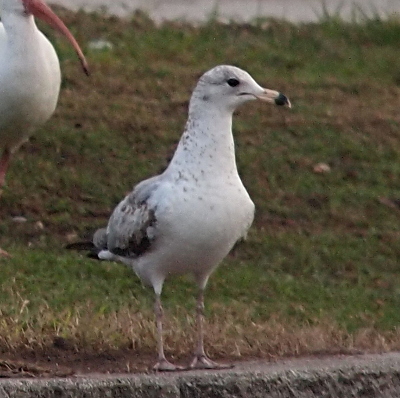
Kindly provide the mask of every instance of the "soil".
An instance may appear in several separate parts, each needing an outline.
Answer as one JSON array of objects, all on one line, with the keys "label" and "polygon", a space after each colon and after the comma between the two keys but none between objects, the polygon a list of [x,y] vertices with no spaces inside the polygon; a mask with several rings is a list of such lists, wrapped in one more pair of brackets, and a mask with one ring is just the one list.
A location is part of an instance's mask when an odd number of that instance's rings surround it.
[{"label": "soil", "polygon": [[[53,347],[42,349],[20,349],[14,352],[9,352],[0,354],[0,378],[32,378],[65,377],[76,376],[88,374],[110,374],[143,373],[152,372],[152,367],[155,363],[156,353],[138,353],[131,349],[122,349],[113,351],[101,352],[96,352],[78,351],[69,347],[63,347],[64,342],[58,341]],[[187,365],[189,358],[180,358],[179,360],[171,359],[172,362],[183,366]],[[233,362],[233,358],[219,358],[218,362],[225,363],[229,363]],[[167,352],[166,356],[170,359]]]},{"label": "soil", "polygon": [[70,348],[55,348],[37,349],[38,350],[27,349],[22,349],[12,353],[4,353],[0,355],[0,378],[16,378],[59,377],[63,377],[93,373],[101,373],[105,374],[114,373],[134,373],[150,371],[156,355],[144,354],[139,355],[132,350],[121,350],[110,352],[80,352]]}]

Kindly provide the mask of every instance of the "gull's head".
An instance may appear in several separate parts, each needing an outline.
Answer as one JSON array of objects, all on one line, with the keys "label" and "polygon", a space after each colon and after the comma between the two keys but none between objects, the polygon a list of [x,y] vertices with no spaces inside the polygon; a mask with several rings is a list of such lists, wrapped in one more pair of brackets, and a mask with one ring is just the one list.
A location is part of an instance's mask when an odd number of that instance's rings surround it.
[{"label": "gull's head", "polygon": [[224,108],[229,111],[233,111],[238,106],[248,101],[257,99],[277,105],[291,107],[289,99],[283,94],[277,91],[261,87],[247,72],[237,67],[225,65],[221,65],[213,68],[202,75],[193,93],[196,99]]},{"label": "gull's head", "polygon": [[2,12],[22,15],[28,17],[33,15],[47,23],[66,37],[74,48],[80,60],[83,69],[86,74],[89,74],[88,67],[85,57],[79,45],[73,35],[61,20],[47,5],[43,0],[3,0],[1,8]]}]

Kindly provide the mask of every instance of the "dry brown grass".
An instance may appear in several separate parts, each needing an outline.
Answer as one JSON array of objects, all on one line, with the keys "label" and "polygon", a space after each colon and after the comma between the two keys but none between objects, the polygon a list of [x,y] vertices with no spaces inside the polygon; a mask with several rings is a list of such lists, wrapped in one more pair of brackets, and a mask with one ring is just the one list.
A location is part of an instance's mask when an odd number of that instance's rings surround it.
[{"label": "dry brown grass", "polygon": [[[251,319],[251,310],[244,308],[230,308],[213,308],[214,314],[207,318],[205,328],[207,350],[212,357],[235,359],[254,357],[263,358],[272,358],[292,356],[368,352],[383,352],[400,349],[400,331],[383,332],[372,328],[364,328],[350,334],[329,318],[318,319],[307,325],[302,325],[272,316],[269,320],[261,322]],[[21,303],[19,316],[3,318],[0,324],[0,345],[3,351],[16,352],[21,349],[33,348],[44,351],[52,347],[72,349],[77,352],[101,352],[126,349],[136,352],[150,353],[156,351],[155,328],[152,311],[134,311],[130,308],[124,308],[107,315],[94,314],[92,304],[81,305],[72,312],[53,313],[47,305],[40,309],[42,316],[37,318],[34,324],[30,322],[25,303]],[[178,308],[173,315],[166,313],[165,328],[165,348],[175,358],[186,358],[193,350],[196,331],[193,318],[182,308]]]}]

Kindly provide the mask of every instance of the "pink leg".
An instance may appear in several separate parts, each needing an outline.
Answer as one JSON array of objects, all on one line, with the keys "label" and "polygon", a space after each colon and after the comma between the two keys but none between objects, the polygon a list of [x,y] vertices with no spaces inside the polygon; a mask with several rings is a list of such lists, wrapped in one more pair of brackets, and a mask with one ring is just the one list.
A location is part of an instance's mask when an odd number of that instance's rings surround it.
[{"label": "pink leg", "polygon": [[11,156],[11,154],[9,150],[7,149],[5,149],[0,159],[0,188],[2,188],[4,186],[5,182],[5,178],[6,174],[9,164]]},{"label": "pink leg", "polygon": [[171,371],[182,370],[183,368],[175,365],[169,362],[166,358],[164,353],[163,342],[163,326],[162,328],[163,310],[160,295],[156,293],[156,298],[154,310],[155,312],[157,332],[158,359],[157,363],[154,365],[153,370],[156,371]]},{"label": "pink leg", "polygon": [[[1,188],[4,186],[5,182],[5,177],[8,167],[11,156],[9,150],[5,149],[0,159],[0,197],[1,195]],[[11,255],[5,251],[0,248],[0,256],[3,257],[11,257]]]},{"label": "pink leg", "polygon": [[197,299],[196,314],[196,319],[198,338],[197,345],[194,358],[188,368],[195,369],[221,369],[232,368],[234,365],[219,364],[211,360],[206,354],[204,348],[204,330],[203,326],[204,322],[204,290],[200,288]]}]

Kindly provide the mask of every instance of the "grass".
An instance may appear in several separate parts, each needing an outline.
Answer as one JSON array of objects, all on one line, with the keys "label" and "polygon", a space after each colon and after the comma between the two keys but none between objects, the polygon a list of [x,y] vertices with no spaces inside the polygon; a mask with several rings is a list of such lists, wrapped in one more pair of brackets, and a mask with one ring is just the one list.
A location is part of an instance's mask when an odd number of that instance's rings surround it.
[{"label": "grass", "polygon": [[[211,278],[206,296],[207,345],[212,356],[275,356],[360,350],[387,350],[400,348],[400,324],[399,221],[400,121],[398,106],[400,94],[399,21],[372,19],[356,25],[347,24],[335,18],[323,18],[320,23],[296,26],[284,22],[266,21],[254,25],[220,24],[214,20],[200,28],[178,23],[166,23],[158,27],[140,13],[127,22],[95,14],[60,12],[83,45],[101,37],[113,43],[113,50],[86,51],[93,72],[89,80],[81,74],[73,53],[62,39],[52,37],[61,58],[64,78],[59,105],[53,118],[16,154],[1,201],[0,246],[13,254],[13,259],[0,259],[0,344],[4,353],[23,347],[50,347],[57,335],[69,340],[78,351],[130,348],[142,353],[155,350],[151,291],[144,289],[131,271],[120,265],[94,262],[62,248],[67,243],[89,235],[96,227],[104,225],[113,207],[135,183],[165,168],[185,123],[188,99],[199,75],[219,63],[235,64],[249,71],[261,85],[287,93],[294,106],[291,112],[253,103],[240,109],[234,119],[238,166],[243,180],[256,205],[257,215],[247,241],[238,245]],[[186,277],[166,283],[164,301],[168,316],[167,344],[170,355],[185,356],[193,345],[194,286]],[[313,166],[322,161],[331,167],[328,173],[313,173]],[[12,216],[26,216],[27,223],[14,223]]]}]

